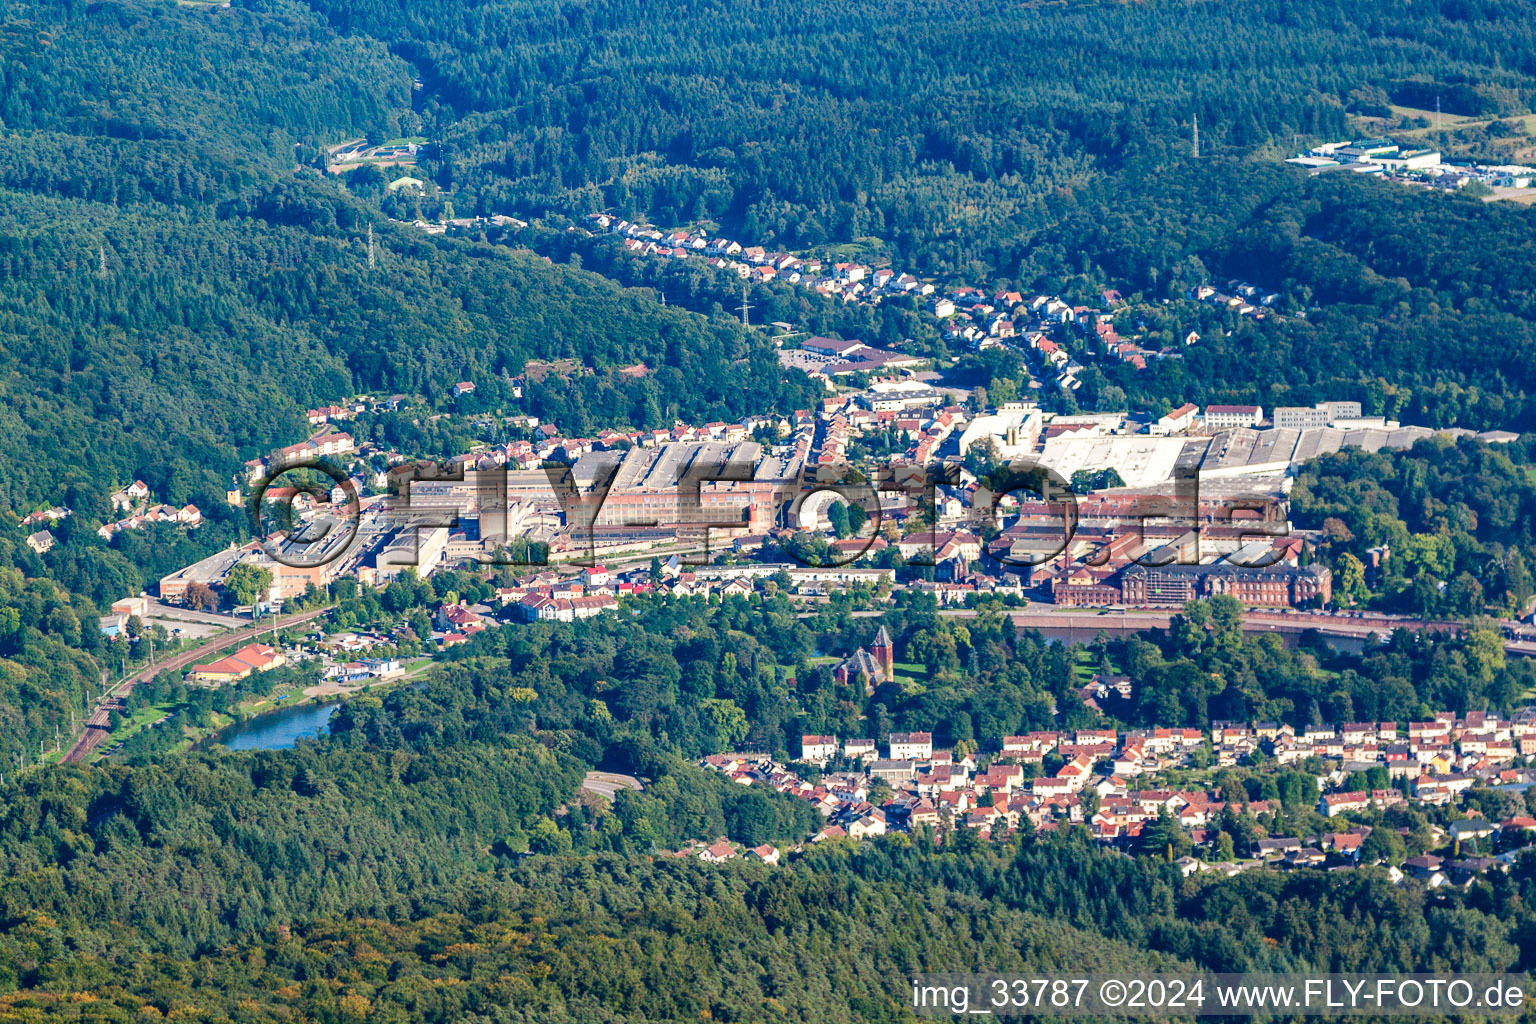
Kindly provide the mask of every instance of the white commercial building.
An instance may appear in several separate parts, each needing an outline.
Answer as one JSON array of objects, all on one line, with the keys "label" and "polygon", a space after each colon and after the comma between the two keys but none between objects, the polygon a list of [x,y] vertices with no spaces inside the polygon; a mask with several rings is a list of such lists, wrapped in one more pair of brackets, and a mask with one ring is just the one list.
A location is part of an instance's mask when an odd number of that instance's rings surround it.
[{"label": "white commercial building", "polygon": [[1262,405],[1211,405],[1206,408],[1204,423],[1208,429],[1230,429],[1257,426],[1263,419]]}]

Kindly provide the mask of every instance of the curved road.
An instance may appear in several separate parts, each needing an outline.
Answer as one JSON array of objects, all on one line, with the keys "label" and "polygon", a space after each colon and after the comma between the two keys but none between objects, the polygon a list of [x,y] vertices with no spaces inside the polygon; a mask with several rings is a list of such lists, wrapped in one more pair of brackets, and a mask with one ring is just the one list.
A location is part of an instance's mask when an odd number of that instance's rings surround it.
[{"label": "curved road", "polygon": [[[138,669],[110,689],[87,721],[82,731],[62,759],[63,763],[75,763],[83,760],[107,739],[111,711],[124,708],[123,697],[138,683],[151,679],[163,671],[181,669],[221,650],[255,638],[274,629],[272,620],[263,620],[222,635],[197,646]],[[305,622],[330,612],[331,608],[328,607],[278,618],[275,627],[280,629]]]},{"label": "curved road", "polygon": [[612,803],[620,789],[642,791],[644,786],[641,780],[633,776],[615,773],[596,771],[589,771],[585,775],[581,790],[600,796]]}]

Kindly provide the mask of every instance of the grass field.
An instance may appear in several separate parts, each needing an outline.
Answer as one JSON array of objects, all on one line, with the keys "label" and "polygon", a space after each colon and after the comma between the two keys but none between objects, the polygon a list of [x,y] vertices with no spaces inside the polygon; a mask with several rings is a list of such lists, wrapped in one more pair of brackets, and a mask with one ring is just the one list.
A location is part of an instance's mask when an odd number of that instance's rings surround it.
[{"label": "grass field", "polygon": [[[1438,132],[1453,133],[1488,125],[1497,119],[1519,134],[1487,143],[1495,148],[1507,151],[1507,162],[1527,162],[1536,153],[1536,149],[1520,137],[1536,134],[1536,114],[1514,115],[1495,118],[1491,116],[1471,117],[1441,113],[1437,124],[1435,111],[1394,105],[1391,109],[1398,118],[1416,117],[1430,121],[1428,127],[1412,128],[1397,128],[1395,120],[1361,116],[1354,119],[1357,128],[1361,133],[1372,135],[1388,134],[1402,137],[1423,138]],[[1445,147],[1453,153],[1467,147]]]},{"label": "grass field", "polygon": [[130,715],[121,717],[119,727],[111,733],[113,741],[118,741],[153,725],[172,713],[178,705],[167,703],[144,707]]},{"label": "grass field", "polygon": [[298,703],[305,698],[301,688],[297,687],[285,687],[267,696],[243,703],[242,707],[250,713],[255,714]]},{"label": "grass field", "polygon": [[[1401,134],[1413,134],[1435,130],[1437,115],[1435,111],[1396,105],[1391,105],[1390,109],[1399,117],[1414,117],[1426,119],[1430,122],[1430,127],[1421,129],[1412,129]],[[1488,118],[1473,118],[1441,112],[1438,116],[1440,130],[1453,129],[1468,125],[1487,122]]]}]

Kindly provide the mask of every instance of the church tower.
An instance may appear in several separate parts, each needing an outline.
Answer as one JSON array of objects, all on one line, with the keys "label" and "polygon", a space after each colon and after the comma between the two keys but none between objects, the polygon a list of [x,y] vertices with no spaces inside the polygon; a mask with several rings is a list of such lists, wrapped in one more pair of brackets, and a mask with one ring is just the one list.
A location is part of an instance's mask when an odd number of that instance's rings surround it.
[{"label": "church tower", "polygon": [[886,629],[882,624],[870,652],[880,665],[884,674],[884,680],[889,681],[894,679],[894,647]]}]

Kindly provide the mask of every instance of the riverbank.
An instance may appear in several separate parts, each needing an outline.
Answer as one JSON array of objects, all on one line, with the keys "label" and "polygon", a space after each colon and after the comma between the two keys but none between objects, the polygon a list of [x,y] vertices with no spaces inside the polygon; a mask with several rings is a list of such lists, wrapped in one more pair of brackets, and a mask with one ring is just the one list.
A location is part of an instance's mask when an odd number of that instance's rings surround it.
[{"label": "riverbank", "polygon": [[290,749],[301,739],[317,738],[327,732],[330,719],[340,706],[340,701],[321,702],[317,701],[281,708],[260,714],[221,730],[202,742],[206,745],[220,744],[232,751]]},{"label": "riverbank", "polygon": [[245,639],[259,639],[262,634],[270,631],[275,636],[278,631],[306,623],[331,611],[330,605],[295,614],[256,621],[245,627],[227,632],[212,640],[191,648],[184,647],[171,657],[151,662],[131,672],[109,687],[72,740],[61,760],[67,763],[81,762],[94,758],[101,750],[122,740],[113,738],[112,733],[120,731],[109,728],[114,713],[121,713],[132,690],[139,684],[165,671],[178,672],[199,659],[225,649]]},{"label": "riverbank", "polygon": [[[265,694],[248,697],[226,712],[210,712],[207,724],[199,726],[183,725],[181,737],[167,749],[174,751],[183,751],[215,742],[220,735],[232,729],[243,728],[262,719],[318,707],[334,707],[347,700],[366,692],[385,692],[402,684],[412,683],[433,667],[435,659],[424,656],[410,660],[398,673],[353,685],[322,683],[309,686],[285,685]],[[110,732],[101,747],[103,756],[109,755],[135,734],[146,729],[159,727],[188,705],[183,702],[145,707],[122,719],[118,727]]]}]

